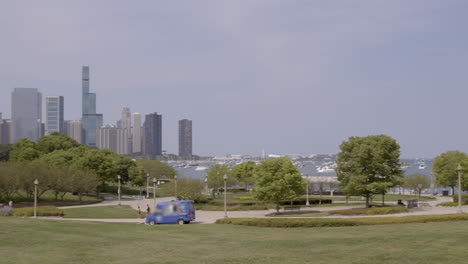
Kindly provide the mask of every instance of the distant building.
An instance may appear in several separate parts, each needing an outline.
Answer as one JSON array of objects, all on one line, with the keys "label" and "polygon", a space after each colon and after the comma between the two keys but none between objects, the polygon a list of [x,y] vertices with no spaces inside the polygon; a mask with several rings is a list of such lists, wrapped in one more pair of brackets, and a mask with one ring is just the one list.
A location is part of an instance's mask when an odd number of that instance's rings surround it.
[{"label": "distant building", "polygon": [[129,108],[127,107],[123,107],[121,114],[121,118],[118,125],[119,128],[124,128],[131,129],[131,113]]},{"label": "distant building", "polygon": [[12,105],[11,103],[12,111],[12,137],[14,142],[22,138],[27,138],[33,141],[37,141],[41,137],[42,131],[42,124],[41,120],[42,114],[42,94],[35,88],[15,88],[12,94]]},{"label": "distant building", "polygon": [[12,134],[12,120],[10,119],[3,119],[0,126],[0,132],[1,136],[0,137],[0,144],[11,144],[13,143]]},{"label": "distant building", "polygon": [[96,93],[90,93],[90,75],[89,66],[83,66],[82,69],[82,130],[82,143],[91,146],[96,146],[96,133],[98,128],[102,127],[103,123],[103,115],[96,113]]},{"label": "distant building", "polygon": [[107,125],[97,129],[96,136],[96,144],[97,148],[102,149],[109,149],[115,152],[117,152],[117,127],[113,125]]},{"label": "distant building", "polygon": [[82,137],[82,128],[81,121],[79,120],[68,120],[70,121],[65,121],[64,129],[64,133],[69,137],[75,140],[79,143],[81,143]]},{"label": "distant building", "polygon": [[144,125],[144,131],[143,150],[144,154],[149,155],[162,155],[162,115],[155,113],[150,113],[146,115]]},{"label": "distant building", "polygon": [[133,119],[132,138],[132,152],[134,153],[138,153],[142,152],[142,139],[141,114],[139,113],[134,113],[133,115]]},{"label": "distant building", "polygon": [[130,153],[130,145],[128,139],[130,134],[130,130],[126,128],[119,128],[113,125],[107,125],[97,129],[97,147],[100,149],[109,149],[117,153],[122,155],[126,155]]},{"label": "distant building", "polygon": [[179,121],[179,156],[182,157],[191,157],[192,155],[192,121],[187,119],[184,119]]},{"label": "distant building", "polygon": [[46,96],[46,136],[54,132],[65,133],[64,118],[64,96]]}]

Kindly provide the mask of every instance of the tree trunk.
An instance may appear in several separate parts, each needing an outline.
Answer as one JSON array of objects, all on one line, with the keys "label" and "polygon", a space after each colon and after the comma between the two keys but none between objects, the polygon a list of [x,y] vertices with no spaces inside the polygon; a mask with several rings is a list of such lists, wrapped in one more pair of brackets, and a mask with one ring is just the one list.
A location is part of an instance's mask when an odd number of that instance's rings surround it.
[{"label": "tree trunk", "polygon": [[365,197],[366,199],[366,205],[365,203],[366,208],[370,208],[369,203],[369,196],[367,193]]},{"label": "tree trunk", "polygon": [[279,214],[280,206],[279,202],[278,204],[277,202],[276,207],[277,214]]},{"label": "tree trunk", "polygon": [[384,196],[385,198],[385,193],[382,193],[382,206],[386,205],[385,204],[385,199]]}]

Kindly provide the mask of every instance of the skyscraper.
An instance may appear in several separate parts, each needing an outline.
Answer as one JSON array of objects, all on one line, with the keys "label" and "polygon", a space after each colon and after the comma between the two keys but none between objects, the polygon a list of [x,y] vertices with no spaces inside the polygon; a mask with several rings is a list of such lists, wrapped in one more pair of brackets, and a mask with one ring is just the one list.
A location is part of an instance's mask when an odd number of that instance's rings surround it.
[{"label": "skyscraper", "polygon": [[0,144],[9,144],[13,143],[12,140],[12,123],[11,119],[3,119],[1,126],[0,124],[1,135],[0,140]]},{"label": "skyscraper", "polygon": [[97,129],[97,147],[100,149],[109,149],[117,153],[122,155],[126,155],[130,153],[130,145],[128,139],[130,135],[130,130],[126,128],[119,128],[114,125],[107,125]]},{"label": "skyscraper", "polygon": [[131,127],[131,115],[130,108],[126,107],[123,107],[121,114],[121,117],[118,128],[119,127],[121,128],[125,128],[130,129]]},{"label": "skyscraper", "polygon": [[136,112],[133,115],[132,142],[132,149],[133,153],[138,153],[142,152],[142,137],[141,118],[141,114]]},{"label": "skyscraper", "polygon": [[102,114],[96,114],[96,93],[90,93],[90,75],[89,66],[83,66],[82,69],[82,127],[83,131],[82,136],[82,143],[91,146],[96,146],[96,132],[98,128],[102,127],[103,123],[103,118]]},{"label": "skyscraper", "polygon": [[69,121],[65,121],[65,131],[64,133],[69,137],[75,140],[79,143],[81,143],[82,137],[82,128],[81,121],[79,120],[67,120]]},{"label": "skyscraper", "polygon": [[35,88],[15,88],[12,94],[12,105],[11,103],[12,111],[12,131],[13,143],[22,138],[27,138],[33,141],[37,141],[41,137],[42,124],[41,120],[42,112],[42,94]]},{"label": "skyscraper", "polygon": [[144,139],[143,150],[144,154],[149,155],[162,155],[162,115],[156,113],[150,113],[146,115],[144,125]]},{"label": "skyscraper", "polygon": [[182,157],[188,157],[188,158],[192,156],[192,121],[187,119],[182,119],[184,120],[179,120],[179,156]]},{"label": "skyscraper", "polygon": [[46,96],[46,136],[54,132],[65,133],[64,120],[64,96]]}]

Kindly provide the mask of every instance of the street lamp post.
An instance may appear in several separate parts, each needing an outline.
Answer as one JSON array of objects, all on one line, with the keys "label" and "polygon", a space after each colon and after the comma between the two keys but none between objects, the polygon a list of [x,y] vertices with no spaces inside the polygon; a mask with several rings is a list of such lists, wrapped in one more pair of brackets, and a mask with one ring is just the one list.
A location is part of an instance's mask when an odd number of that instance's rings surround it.
[{"label": "street lamp post", "polygon": [[462,201],[461,196],[462,198],[461,183],[461,174],[462,168],[461,164],[458,164],[457,168],[458,176],[458,213],[463,213],[462,206]]},{"label": "street lamp post", "polygon": [[418,195],[419,199],[421,199],[422,185],[423,184],[418,184]]},{"label": "street lamp post", "polygon": [[120,207],[121,203],[121,176],[119,175],[117,175],[118,183],[118,204]]},{"label": "street lamp post", "polygon": [[175,182],[174,180],[174,191],[176,199],[177,199],[177,175],[175,175],[174,178]]},{"label": "street lamp post", "polygon": [[306,177],[306,207],[310,207],[309,196],[309,181],[307,175]]},{"label": "street lamp post", "polygon": [[154,203],[156,206],[156,186],[157,180],[155,176],[153,179],[153,189],[154,187],[153,193],[153,197]]},{"label": "street lamp post", "polygon": [[224,183],[224,217],[226,218],[228,217],[227,212],[227,177],[228,177],[226,173],[223,177]]},{"label": "street lamp post", "polygon": [[205,189],[206,195],[209,195],[208,182],[208,180],[206,176],[204,181],[205,185]]},{"label": "street lamp post", "polygon": [[34,214],[33,212],[34,218],[37,218],[37,190],[39,182],[37,179],[35,179],[34,184]]},{"label": "street lamp post", "polygon": [[151,174],[147,173],[146,178],[147,181],[146,186],[146,197],[148,200],[149,196],[149,181],[150,175]]}]

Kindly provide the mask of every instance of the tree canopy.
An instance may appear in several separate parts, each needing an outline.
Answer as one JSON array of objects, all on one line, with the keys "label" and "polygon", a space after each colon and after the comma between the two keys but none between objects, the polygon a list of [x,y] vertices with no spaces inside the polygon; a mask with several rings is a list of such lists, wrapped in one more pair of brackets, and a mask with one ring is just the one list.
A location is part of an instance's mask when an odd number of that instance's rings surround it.
[{"label": "tree canopy", "polygon": [[429,176],[424,174],[418,173],[417,173],[405,177],[404,182],[404,186],[412,190],[420,196],[421,196],[422,189],[423,190],[429,188],[431,185],[431,180]]},{"label": "tree canopy", "polygon": [[449,151],[444,153],[443,153],[436,157],[433,162],[432,172],[434,173],[436,180],[436,184],[440,186],[444,186],[451,187],[453,191],[458,184],[458,175],[457,168],[458,164],[462,164],[462,175],[463,177],[462,182],[462,186],[463,190],[468,190],[468,154],[458,151]]},{"label": "tree canopy", "polygon": [[302,177],[301,173],[298,170],[288,158],[277,158],[275,159],[271,159],[265,160],[255,168],[254,175],[256,183],[255,198],[261,201],[275,203],[277,211],[279,211],[281,201],[293,200],[304,193],[305,189],[305,181]]},{"label": "tree canopy", "polygon": [[254,172],[256,165],[256,163],[252,161],[247,161],[249,162],[244,162],[233,167],[232,168],[230,172],[230,176],[234,177],[238,182],[243,183],[247,188],[247,185],[251,185],[255,183]]},{"label": "tree canopy", "polygon": [[400,145],[392,138],[385,135],[373,135],[365,137],[351,137],[340,145],[340,151],[337,156],[337,164],[336,173],[343,191],[348,195],[359,195],[366,198],[366,206],[369,206],[370,197],[375,194],[385,194],[386,190],[400,183],[403,173],[400,168]]},{"label": "tree canopy", "polygon": [[137,159],[136,164],[144,170],[144,172],[149,173],[151,178],[152,177],[161,178],[165,176],[169,178],[174,178],[174,177],[177,173],[175,169],[173,167],[166,164],[160,161],[154,160],[138,160]]}]

